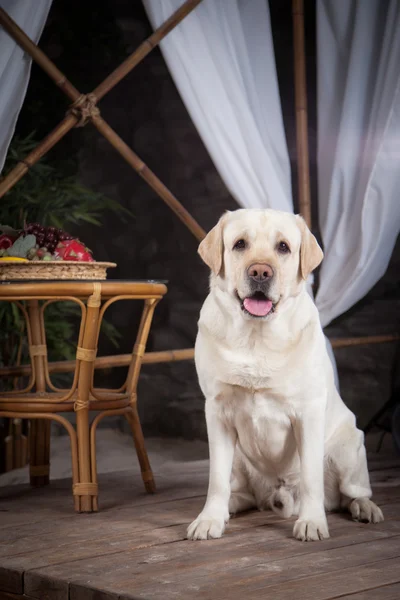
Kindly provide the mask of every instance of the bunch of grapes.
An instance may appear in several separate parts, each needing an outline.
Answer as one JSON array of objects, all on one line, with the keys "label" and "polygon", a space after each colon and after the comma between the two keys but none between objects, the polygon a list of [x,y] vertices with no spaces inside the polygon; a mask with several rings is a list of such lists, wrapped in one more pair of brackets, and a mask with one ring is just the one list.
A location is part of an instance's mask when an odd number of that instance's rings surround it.
[{"label": "bunch of grapes", "polygon": [[45,248],[52,254],[60,241],[70,240],[74,237],[63,230],[52,226],[46,227],[38,223],[30,223],[25,226],[24,230],[25,234],[32,234],[36,236],[37,245],[41,248]]}]

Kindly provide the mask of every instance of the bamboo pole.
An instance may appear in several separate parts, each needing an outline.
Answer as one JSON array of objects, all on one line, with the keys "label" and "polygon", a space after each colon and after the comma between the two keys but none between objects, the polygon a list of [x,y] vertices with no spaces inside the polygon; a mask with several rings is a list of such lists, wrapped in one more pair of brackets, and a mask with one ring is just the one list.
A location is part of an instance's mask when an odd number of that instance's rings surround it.
[{"label": "bamboo pole", "polygon": [[[194,348],[189,349],[171,350],[145,353],[142,359],[142,364],[154,364],[164,362],[176,362],[186,360],[192,360],[194,357]],[[108,369],[116,367],[124,367],[129,366],[132,358],[132,354],[122,354],[120,355],[106,356],[95,358],[94,369]],[[31,372],[31,367],[29,363],[25,365],[0,367],[0,377],[29,376]],[[75,371],[76,360],[66,360],[64,361],[56,361],[48,363],[48,369],[49,373],[65,373]]]},{"label": "bamboo pole", "polygon": [[363,337],[343,338],[333,338],[330,340],[332,347],[337,349],[339,348],[363,345],[377,344],[386,343],[392,342],[400,340],[400,334],[386,334],[388,335],[367,336]]},{"label": "bamboo pole", "polygon": [[[330,341],[333,348],[336,349],[360,345],[371,345],[396,342],[400,340],[400,334],[388,334],[384,335],[344,338],[331,338]],[[175,362],[194,359],[194,348],[171,350],[144,353],[142,360],[142,364],[155,364],[165,362]],[[93,368],[101,370],[129,366],[132,356],[131,354],[123,354],[119,355],[105,356],[96,358]],[[28,377],[31,373],[31,368],[29,364],[27,365],[0,367],[0,377]],[[49,373],[65,373],[74,371],[76,364],[75,360],[68,360],[64,361],[55,361],[48,364]]]},{"label": "bamboo pole", "polygon": [[308,133],[307,97],[306,78],[305,55],[304,26],[304,4],[303,0],[292,0],[293,29],[294,37],[294,63],[295,85],[296,130],[297,154],[298,187],[299,203],[299,211],[310,229],[312,224],[311,215],[310,181],[309,162]]},{"label": "bamboo pole", "polygon": [[0,198],[6,194],[25,174],[29,169],[32,166],[43,156],[69,131],[75,126],[78,121],[77,117],[70,113],[69,113],[50,134],[43,139],[34,150],[27,155],[24,160],[19,162],[9,173],[6,177],[0,179]]},{"label": "bamboo pole", "polygon": [[202,0],[187,0],[148,38],[117,68],[100,84],[93,91],[93,95],[99,100],[114,87],[135,67],[150,53],[152,49],[158,45],[162,39],[180,23],[189,13],[193,11]]},{"label": "bamboo pole", "polygon": [[56,84],[68,97],[74,101],[80,96],[80,93],[66,77],[46,55],[25,33],[8,15],[3,8],[0,8],[0,24],[7,32],[35,61],[53,80]]},{"label": "bamboo pole", "polygon": [[170,191],[135,153],[106,122],[100,115],[92,118],[93,123],[98,130],[122,156],[126,161],[148,184],[163,200],[199,241],[205,237],[206,233],[197,222]]}]

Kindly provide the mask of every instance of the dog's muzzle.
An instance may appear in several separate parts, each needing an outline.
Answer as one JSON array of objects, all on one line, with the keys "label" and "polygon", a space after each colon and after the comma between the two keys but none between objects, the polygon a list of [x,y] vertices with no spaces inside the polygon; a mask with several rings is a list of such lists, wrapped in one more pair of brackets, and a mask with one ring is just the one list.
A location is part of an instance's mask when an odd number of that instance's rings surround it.
[{"label": "dog's muzzle", "polygon": [[251,293],[243,299],[239,298],[243,310],[250,315],[254,317],[267,317],[270,313],[274,311],[274,306],[272,301],[269,297],[269,291],[274,274],[273,268],[269,265],[265,263],[254,263],[247,268],[248,286]]}]

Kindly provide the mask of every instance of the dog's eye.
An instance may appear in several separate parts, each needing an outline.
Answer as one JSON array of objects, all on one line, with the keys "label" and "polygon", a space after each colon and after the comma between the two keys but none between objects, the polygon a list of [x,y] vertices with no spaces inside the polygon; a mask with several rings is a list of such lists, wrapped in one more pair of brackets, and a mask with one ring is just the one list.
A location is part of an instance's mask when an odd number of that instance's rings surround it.
[{"label": "dog's eye", "polygon": [[235,243],[233,248],[236,250],[242,250],[246,248],[246,244],[245,240],[241,239],[240,239]]},{"label": "dog's eye", "polygon": [[277,246],[277,249],[279,253],[285,254],[290,253],[290,249],[288,245],[284,242],[279,242]]}]

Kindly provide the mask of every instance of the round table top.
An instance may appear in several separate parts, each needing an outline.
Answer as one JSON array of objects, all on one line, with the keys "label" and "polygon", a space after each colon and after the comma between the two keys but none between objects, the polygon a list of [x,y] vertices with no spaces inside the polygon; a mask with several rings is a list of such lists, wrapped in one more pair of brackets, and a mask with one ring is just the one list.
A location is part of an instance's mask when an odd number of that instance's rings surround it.
[{"label": "round table top", "polygon": [[100,286],[101,297],[108,298],[121,295],[143,297],[160,297],[167,293],[166,280],[117,280],[40,280],[0,281],[0,298],[5,300],[15,298],[48,298],[68,296],[69,297],[73,296],[84,297],[92,295],[95,290]]}]

